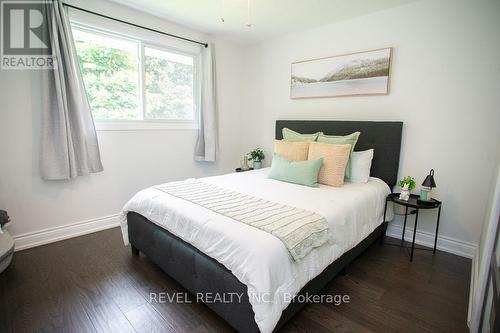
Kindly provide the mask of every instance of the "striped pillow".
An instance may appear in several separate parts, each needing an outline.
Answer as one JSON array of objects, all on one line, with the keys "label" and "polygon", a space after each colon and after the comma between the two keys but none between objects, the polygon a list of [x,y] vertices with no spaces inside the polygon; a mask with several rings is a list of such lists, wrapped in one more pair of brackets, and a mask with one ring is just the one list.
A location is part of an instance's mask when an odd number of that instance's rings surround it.
[{"label": "striped pillow", "polygon": [[309,146],[308,159],[311,160],[323,159],[323,164],[319,174],[318,181],[321,184],[337,187],[343,186],[346,167],[350,154],[351,148],[351,144],[331,144],[315,142],[311,142]]},{"label": "striped pillow", "polygon": [[[319,142],[333,144],[351,144],[351,155],[354,150],[356,144],[361,133],[359,132],[355,132],[344,136],[326,135],[322,133],[319,136],[317,140]],[[351,174],[351,157],[350,157],[347,164],[346,169],[345,176],[346,180],[350,180]]]}]

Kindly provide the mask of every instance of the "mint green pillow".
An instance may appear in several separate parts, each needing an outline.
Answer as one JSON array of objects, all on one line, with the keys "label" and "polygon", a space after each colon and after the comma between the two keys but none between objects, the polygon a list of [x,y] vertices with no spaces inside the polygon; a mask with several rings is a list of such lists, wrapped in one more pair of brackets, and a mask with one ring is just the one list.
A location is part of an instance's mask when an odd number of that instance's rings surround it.
[{"label": "mint green pillow", "polygon": [[318,187],[318,176],[324,159],[301,161],[297,162],[288,160],[281,156],[275,153],[273,157],[271,169],[268,177],[273,179],[291,183],[313,187]]},{"label": "mint green pillow", "polygon": [[316,141],[318,137],[323,132],[319,132],[311,134],[302,134],[294,131],[287,128],[283,128],[282,130],[283,138],[285,141],[291,141],[295,142],[300,141]]},{"label": "mint green pillow", "polygon": [[319,135],[317,141],[322,143],[337,144],[351,144],[351,151],[348,162],[346,167],[345,176],[345,180],[350,180],[351,172],[351,157],[360,134],[360,132],[355,132],[345,136],[337,136],[325,135],[322,133]]}]

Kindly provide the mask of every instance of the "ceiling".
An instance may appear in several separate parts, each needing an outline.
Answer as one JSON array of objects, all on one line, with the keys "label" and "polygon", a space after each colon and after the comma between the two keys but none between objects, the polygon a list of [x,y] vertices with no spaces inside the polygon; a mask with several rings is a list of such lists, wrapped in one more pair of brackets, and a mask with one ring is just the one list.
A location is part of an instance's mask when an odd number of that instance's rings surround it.
[{"label": "ceiling", "polygon": [[[112,0],[115,2],[159,16],[173,22],[181,24],[207,33],[224,35],[235,38],[244,43],[253,43],[288,33],[300,31],[327,24],[406,4],[415,0],[250,0],[250,18],[251,28],[247,27],[247,6],[248,0]],[[226,22],[221,22],[222,16]]]}]

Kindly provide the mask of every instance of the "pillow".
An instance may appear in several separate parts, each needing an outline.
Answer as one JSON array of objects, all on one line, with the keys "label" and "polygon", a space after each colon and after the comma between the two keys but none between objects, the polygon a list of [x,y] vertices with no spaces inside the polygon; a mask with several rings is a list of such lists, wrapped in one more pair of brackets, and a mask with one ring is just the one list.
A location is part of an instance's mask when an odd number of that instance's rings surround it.
[{"label": "pillow", "polygon": [[311,160],[323,159],[323,164],[320,171],[318,181],[319,183],[336,187],[341,187],[344,183],[345,172],[351,149],[351,144],[331,144],[315,142],[311,142],[309,148],[308,159]]},{"label": "pillow", "polygon": [[351,173],[350,182],[357,183],[364,183],[368,182],[370,175],[370,171],[374,152],[373,148],[365,151],[353,152],[351,155]]},{"label": "pillow", "polygon": [[287,128],[282,128],[283,139],[287,141],[292,141],[296,142],[301,141],[316,141],[318,137],[323,132],[319,132],[312,134],[302,134],[294,131]]},{"label": "pillow", "polygon": [[[360,134],[360,132],[354,132],[354,133],[344,136],[336,136],[324,135],[322,132],[319,136],[317,140],[318,142],[334,144],[350,144],[351,146],[351,154],[354,150],[355,146]],[[350,178],[351,173],[350,158],[349,159],[346,168],[345,176],[346,180],[349,180]]]},{"label": "pillow", "polygon": [[304,161],[308,159],[308,155],[309,143],[308,141],[297,142],[293,142],[282,140],[275,140],[274,148],[274,152],[282,156],[286,159],[290,161]]},{"label": "pillow", "polygon": [[322,159],[315,160],[299,161],[290,161],[275,153],[273,157],[271,169],[268,177],[277,180],[291,183],[313,187],[318,187],[318,175],[322,165]]}]

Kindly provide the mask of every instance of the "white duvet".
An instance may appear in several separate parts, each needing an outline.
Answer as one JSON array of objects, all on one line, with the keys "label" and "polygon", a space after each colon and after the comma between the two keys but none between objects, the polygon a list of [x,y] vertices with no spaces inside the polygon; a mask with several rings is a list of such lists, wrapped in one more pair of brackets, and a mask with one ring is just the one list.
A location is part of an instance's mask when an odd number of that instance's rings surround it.
[{"label": "white duvet", "polygon": [[[382,222],[385,198],[390,192],[388,185],[380,179],[372,178],[365,184],[345,184],[341,189],[322,185],[318,189],[283,182],[266,178],[270,168],[260,170],[203,178],[204,182],[261,198],[318,213],[327,219],[329,226],[329,242],[315,249],[299,262],[294,262],[282,242],[277,238],[270,234],[216,213],[190,202],[172,196],[153,188],[147,188],[137,193],[124,207],[123,212],[134,211],[189,243],[227,267],[238,279],[248,287],[249,299],[255,315],[255,320],[261,332],[271,332],[279,320],[282,312],[287,306],[291,295],[297,294],[305,284],[318,275],[330,264],[365,238]],[[128,244],[127,220],[123,219],[122,230],[125,243]]]}]

